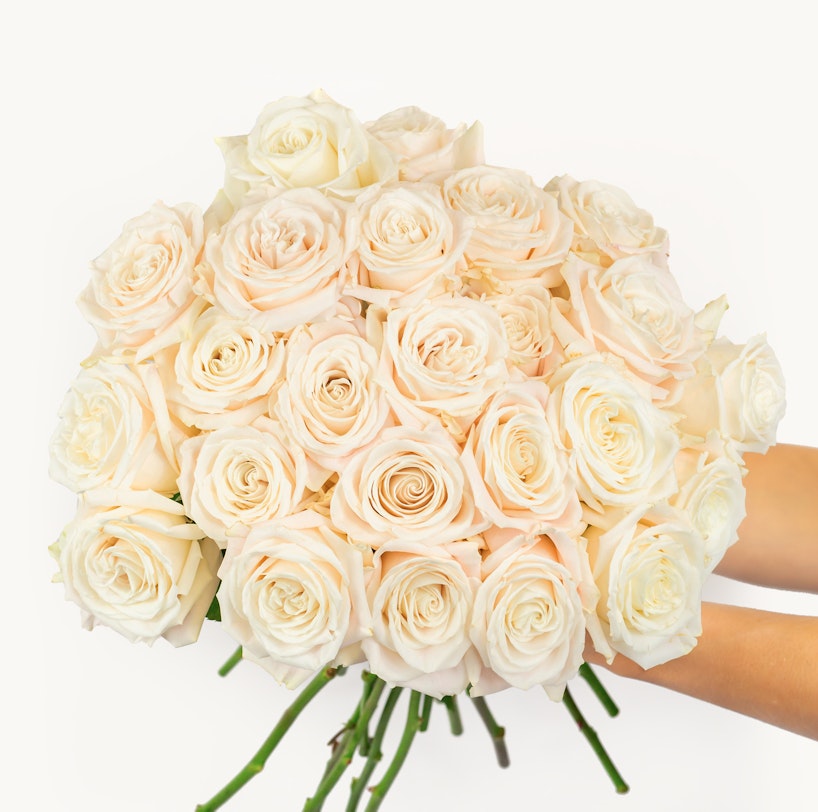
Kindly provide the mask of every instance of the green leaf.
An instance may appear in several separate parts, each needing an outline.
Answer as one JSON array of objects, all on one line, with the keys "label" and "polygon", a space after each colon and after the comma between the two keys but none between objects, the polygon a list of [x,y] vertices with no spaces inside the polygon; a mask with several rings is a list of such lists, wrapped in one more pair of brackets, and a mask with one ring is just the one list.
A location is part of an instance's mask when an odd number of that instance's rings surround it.
[{"label": "green leaf", "polygon": [[221,621],[221,614],[220,607],[217,596],[214,597],[206,614],[207,619],[219,622]]}]

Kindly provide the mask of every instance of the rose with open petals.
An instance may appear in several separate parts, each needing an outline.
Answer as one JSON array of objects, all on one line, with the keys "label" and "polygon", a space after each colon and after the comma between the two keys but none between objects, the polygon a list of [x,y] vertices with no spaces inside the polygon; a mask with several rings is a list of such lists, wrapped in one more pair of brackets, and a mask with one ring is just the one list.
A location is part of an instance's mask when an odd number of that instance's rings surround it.
[{"label": "rose with open petals", "polygon": [[183,507],[173,500],[149,491],[105,490],[88,491],[81,499],[77,516],[65,529],[53,549],[58,562],[67,597],[81,607],[85,627],[90,629],[99,624],[109,626],[132,641],[152,642],[163,636],[176,647],[195,642],[218,585],[216,574],[221,558],[217,545],[185,517]]}]

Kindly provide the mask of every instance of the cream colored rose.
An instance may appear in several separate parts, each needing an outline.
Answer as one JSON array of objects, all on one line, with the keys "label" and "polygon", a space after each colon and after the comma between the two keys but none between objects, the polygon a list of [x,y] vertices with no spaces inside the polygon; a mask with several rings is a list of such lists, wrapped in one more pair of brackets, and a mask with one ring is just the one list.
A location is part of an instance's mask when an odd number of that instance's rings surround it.
[{"label": "cream colored rose", "polygon": [[235,207],[249,189],[261,185],[287,188],[314,187],[328,194],[350,199],[361,189],[376,183],[397,179],[397,161],[386,147],[369,134],[349,109],[336,103],[324,91],[318,90],[305,97],[285,97],[264,107],[249,135],[217,139],[225,160],[225,193]]},{"label": "cream colored rose", "polygon": [[457,271],[463,260],[463,254],[470,232],[465,217],[445,207],[439,187],[423,183],[405,183],[372,189],[363,193],[357,200],[361,221],[361,232],[358,252],[362,267],[361,272],[369,284],[352,292],[361,298],[383,305],[404,306],[418,303],[429,297],[460,289],[461,283]]},{"label": "cream colored rose", "polygon": [[340,470],[349,456],[371,443],[389,419],[390,411],[384,390],[375,380],[378,358],[376,351],[349,323],[338,318],[298,330],[288,339],[286,370],[283,383],[274,393],[270,401],[270,409],[282,422],[292,439],[313,459],[328,470]]},{"label": "cream colored rose", "polygon": [[178,470],[174,449],[186,436],[180,427],[168,418],[166,405],[161,398],[161,390],[147,389],[141,374],[146,371],[140,366],[133,368],[127,364],[98,361],[83,369],[72,383],[59,411],[60,421],[51,440],[50,476],[76,493],[103,487],[145,489],[170,494],[175,492]]},{"label": "cream colored rose", "polygon": [[144,214],[127,222],[118,238],[91,265],[91,280],[78,299],[78,305],[85,318],[94,326],[104,350],[131,353],[139,360],[148,357],[158,349],[176,341],[190,318],[203,307],[193,292],[193,269],[200,257],[204,240],[202,212],[193,204],[181,204],[171,208],[158,201]]},{"label": "cream colored rose", "polygon": [[483,165],[462,170],[447,177],[443,183],[444,197],[450,207],[471,217],[473,229],[465,254],[469,265],[489,270],[493,276],[510,284],[525,280],[537,279],[545,286],[551,287],[561,284],[559,266],[568,254],[572,237],[572,224],[558,209],[555,198],[535,185],[529,176],[520,171]]},{"label": "cream colored rose", "polygon": [[680,379],[693,376],[693,362],[704,352],[704,343],[695,327],[693,311],[684,303],[680,289],[669,270],[653,263],[649,256],[636,256],[617,260],[607,268],[593,265],[572,254],[562,267],[562,274],[569,288],[571,308],[566,317],[598,351],[610,351],[623,358],[633,372],[650,384],[658,384],[670,377]]},{"label": "cream colored rose", "polygon": [[[507,685],[526,690],[540,684],[554,696],[561,694],[567,681],[575,675],[583,660],[585,629],[584,610],[577,579],[562,561],[552,541],[544,536],[505,545],[486,559],[483,565],[483,580],[475,596],[470,636],[485,665]],[[475,696],[484,692],[479,679],[470,693]]]},{"label": "cream colored rose", "polygon": [[464,658],[471,648],[469,631],[474,593],[479,583],[480,556],[473,542],[462,541],[446,546],[430,547],[421,542],[392,541],[380,548],[375,557],[375,568],[367,588],[372,614],[372,636],[363,641],[362,646],[372,672],[388,682],[402,685],[438,697],[460,693],[469,683],[470,671]]},{"label": "cream colored rose", "polygon": [[352,457],[342,469],[331,503],[331,516],[334,524],[356,542],[364,542],[376,549],[391,539],[415,542],[433,546],[468,537],[485,525],[475,511],[473,497],[459,459],[459,449],[450,436],[441,429],[418,430],[400,426],[384,430],[374,445]]},{"label": "cream colored rose", "polygon": [[541,532],[545,526],[556,527],[569,531],[576,529],[581,522],[581,508],[566,452],[558,446],[556,439],[557,429],[550,424],[545,412],[549,389],[542,383],[533,381],[510,386],[493,397],[471,430],[463,450],[462,460],[474,494],[476,504],[481,513],[499,527],[513,527],[531,534]]},{"label": "cream colored rose", "polygon": [[655,226],[652,216],[646,211],[637,207],[629,196],[621,188],[596,181],[578,182],[569,176],[565,175],[551,180],[545,189],[557,195],[560,209],[572,220],[577,240],[576,250],[593,254],[596,249],[612,259],[618,259],[629,255],[655,253],[663,256],[667,251],[667,231]]},{"label": "cream colored rose", "polygon": [[88,491],[81,499],[77,516],[65,529],[53,550],[57,559],[67,598],[81,606],[84,627],[90,629],[99,624],[108,626],[131,640],[150,643],[163,636],[176,647],[195,642],[218,585],[216,574],[221,558],[217,545],[185,517],[183,507],[173,500],[149,491],[103,490]]},{"label": "cream colored rose", "polygon": [[724,338],[718,339],[711,344],[697,366],[697,375],[685,383],[681,397],[674,407],[682,418],[679,424],[680,430],[696,437],[706,437],[710,429],[717,428],[722,438],[731,441],[738,453],[751,452],[764,453],[775,441],[776,431],[786,407],[784,378],[779,362],[763,334],[751,338],[746,345],[737,345]]},{"label": "cream colored rose", "polygon": [[303,323],[334,313],[347,277],[347,263],[357,245],[357,230],[346,205],[326,198],[314,188],[287,190],[262,190],[247,201],[218,232],[207,239],[203,261],[197,268],[196,290],[230,316],[247,320],[263,333],[285,332]]},{"label": "cream colored rose", "polygon": [[285,522],[272,522],[255,526],[243,544],[231,544],[219,572],[222,582],[218,597],[224,626],[249,654],[288,687],[292,689],[318,669],[334,661],[344,649],[357,643],[368,633],[371,624],[364,586],[363,560],[359,552],[345,542],[326,519],[310,511],[290,518]]},{"label": "cream colored rose", "polygon": [[595,579],[600,591],[599,618],[610,646],[646,669],[688,653],[695,646],[701,631],[701,595],[704,565],[703,541],[684,515],[662,506],[649,513],[650,506],[643,505],[628,514],[607,532],[601,533],[593,528],[588,528],[588,549]]},{"label": "cream colored rose", "polygon": [[189,516],[212,538],[225,548],[231,537],[243,537],[257,524],[285,517],[299,510],[308,497],[306,461],[302,450],[288,441],[281,425],[264,417],[257,419],[252,426],[226,427],[191,438],[183,444],[180,451],[181,471],[178,482],[181,497]]},{"label": "cream colored rose", "polygon": [[[383,326],[383,345],[379,380],[389,389],[394,408],[404,422],[423,423],[431,415],[439,418],[456,433],[467,430],[488,398],[503,387],[510,376],[505,362],[508,350],[503,324],[497,312],[486,303],[462,297],[440,297],[411,308],[396,308],[389,313]],[[371,324],[374,320],[372,310],[367,314]]]},{"label": "cream colored rose", "polygon": [[590,355],[567,362],[555,372],[549,382],[552,393],[548,406],[551,424],[559,426],[559,442],[568,451],[571,467],[576,472],[579,497],[593,510],[601,512],[604,506],[628,506],[669,497],[676,489],[673,461],[679,445],[669,417],[653,405],[630,380],[598,356]]},{"label": "cream colored rose", "polygon": [[453,171],[484,163],[482,124],[476,122],[468,128],[463,123],[450,130],[442,120],[414,106],[397,109],[366,125],[367,131],[398,156],[400,180],[416,181],[427,175],[444,171]]},{"label": "cream colored rose", "polygon": [[209,308],[193,323],[187,336],[179,346],[174,359],[169,357],[161,359],[160,368],[165,378],[165,384],[172,407],[186,424],[204,429],[213,429],[228,425],[245,425],[266,412],[269,393],[279,380],[284,363],[285,343],[264,335],[251,324],[241,319],[228,316],[217,308]]}]

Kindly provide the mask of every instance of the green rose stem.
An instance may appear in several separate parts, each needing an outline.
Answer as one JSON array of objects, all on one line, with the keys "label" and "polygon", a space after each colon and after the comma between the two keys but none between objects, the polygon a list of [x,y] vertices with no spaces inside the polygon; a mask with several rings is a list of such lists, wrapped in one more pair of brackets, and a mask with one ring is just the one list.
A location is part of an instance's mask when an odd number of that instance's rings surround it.
[{"label": "green rose stem", "polygon": [[385,685],[383,680],[377,678],[368,694],[362,707],[358,708],[348,723],[340,744],[329,761],[323,777],[314,796],[308,798],[303,808],[303,812],[316,812],[322,808],[325,800],[351,762],[359,743],[358,735],[364,729],[375,710]]},{"label": "green rose stem", "polygon": [[226,677],[242,659],[242,653],[243,651],[241,646],[239,646],[225,663],[219,668],[218,672],[219,676]]},{"label": "green rose stem", "polygon": [[463,728],[456,697],[452,695],[444,696],[440,701],[446,706],[450,725],[451,733],[456,736],[463,734]]},{"label": "green rose stem", "polygon": [[493,740],[497,761],[501,768],[509,767],[510,761],[504,739],[505,732],[503,727],[498,725],[490,711],[484,697],[470,697],[473,703]]},{"label": "green rose stem", "polygon": [[[358,729],[356,736],[359,742],[359,752],[362,758],[367,756],[370,744],[370,738],[368,734],[368,722],[364,720],[359,720],[357,725]],[[375,683],[380,679],[373,674],[364,670],[362,677],[364,684],[361,706],[364,704]]]},{"label": "green rose stem", "polygon": [[286,733],[306,706],[332,679],[343,674],[346,669],[340,666],[324,668],[311,680],[294,701],[284,712],[271,733],[254,756],[236,776],[208,801],[196,807],[196,812],[212,812],[218,809],[225,803],[253,778],[263,770],[267,760]]},{"label": "green rose stem", "polygon": [[588,684],[610,716],[614,717],[618,715],[619,709],[600,681],[591,667],[588,663],[583,663],[579,669],[579,674]]},{"label": "green rose stem", "polygon": [[421,694],[417,691],[411,691],[409,706],[405,728],[394,757],[380,782],[372,788],[372,794],[364,812],[375,812],[380,806],[383,799],[394,781],[406,758],[415,735],[420,725],[419,707]]},{"label": "green rose stem", "polygon": [[346,812],[355,812],[358,808],[362,794],[373,771],[382,757],[381,746],[394,708],[403,690],[401,687],[395,687],[390,692],[384,705],[373,736],[370,745],[366,761],[359,776],[353,778]]},{"label": "green rose stem", "polygon": [[623,794],[628,792],[629,788],[621,776],[598,737],[594,729],[589,726],[574,701],[567,687],[563,696],[563,701],[580,730],[588,741],[615,786],[617,793]]},{"label": "green rose stem", "polygon": [[428,729],[433,701],[433,697],[424,694],[419,732],[424,732]]}]

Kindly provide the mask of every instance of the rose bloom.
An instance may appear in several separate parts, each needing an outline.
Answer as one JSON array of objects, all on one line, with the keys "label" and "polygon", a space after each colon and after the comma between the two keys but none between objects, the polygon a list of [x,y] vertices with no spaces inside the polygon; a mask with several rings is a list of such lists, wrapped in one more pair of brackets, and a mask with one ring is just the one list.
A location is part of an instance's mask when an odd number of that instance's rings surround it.
[{"label": "rose bloom", "polygon": [[614,527],[603,533],[592,527],[587,530],[589,554],[595,579],[600,591],[598,613],[607,641],[611,647],[646,669],[686,654],[694,647],[701,632],[701,595],[704,567],[703,541],[684,515],[662,505],[652,510],[650,505],[642,505],[624,516]]},{"label": "rose bloom", "polygon": [[484,163],[482,124],[476,122],[468,128],[463,123],[452,129],[448,129],[442,120],[414,106],[408,106],[397,109],[366,125],[368,132],[392,151],[398,158],[400,180],[417,181],[427,175],[444,171],[453,171]]},{"label": "rose bloom", "polygon": [[208,238],[202,263],[197,268],[196,290],[229,315],[247,320],[263,333],[285,332],[305,322],[323,317],[334,312],[348,273],[347,264],[357,244],[357,229],[347,206],[327,198],[314,188],[287,190],[267,189],[249,197],[220,230]]},{"label": "rose bloom", "polygon": [[705,437],[711,428],[717,427],[722,438],[730,440],[737,451],[764,453],[775,441],[777,427],[784,414],[786,405],[783,373],[775,354],[762,334],[750,339],[746,345],[737,345],[723,338],[714,341],[698,364],[696,377],[685,382],[681,398],[673,407],[681,415],[680,430],[697,437]]},{"label": "rose bloom", "polygon": [[180,495],[189,516],[212,538],[225,548],[230,537],[244,537],[253,526],[297,512],[307,498],[307,466],[303,451],[286,439],[286,435],[279,424],[261,416],[250,426],[226,427],[191,438],[182,445],[180,451],[181,471],[178,482]]},{"label": "rose bloom", "polygon": [[487,557],[483,563],[483,580],[476,593],[470,631],[470,636],[486,667],[493,675],[485,674],[475,682],[471,695],[475,696],[512,686],[526,690],[536,685],[542,685],[554,699],[560,698],[567,681],[575,676],[583,660],[586,626],[578,579],[562,561],[554,542],[546,536],[528,538],[521,535]]},{"label": "rose bloom", "polygon": [[200,257],[204,240],[202,214],[197,206],[183,203],[171,208],[158,201],[146,213],[127,222],[118,238],[91,265],[91,280],[78,299],[78,306],[85,317],[94,327],[104,350],[135,354],[136,360],[141,360],[176,340],[189,320],[202,306],[193,292],[193,269]]},{"label": "rose bloom", "polygon": [[177,647],[195,642],[218,585],[216,574],[221,558],[217,545],[184,516],[184,508],[175,501],[150,491],[104,490],[87,491],[81,498],[77,516],[65,529],[52,549],[57,559],[67,598],[81,606],[84,627],[90,629],[99,624],[108,626],[132,641],[153,642],[162,636]]},{"label": "rose bloom", "polygon": [[287,342],[286,370],[283,383],[271,395],[269,408],[281,421],[292,439],[316,462],[328,470],[339,471],[350,455],[369,445],[385,425],[391,414],[384,390],[375,381],[378,358],[376,351],[358,332],[350,322],[337,318],[325,322],[296,329]]},{"label": "rose bloom", "polygon": [[645,502],[653,502],[670,496],[676,489],[673,463],[679,444],[669,416],[655,407],[636,385],[599,356],[591,354],[567,362],[555,372],[549,382],[552,392],[548,405],[551,424],[559,427],[559,441],[568,452],[571,466],[576,473],[579,497],[593,510],[601,513],[606,506],[628,506]]},{"label": "rose bloom", "polygon": [[76,493],[100,487],[147,489],[169,494],[175,492],[178,468],[174,449],[187,435],[169,418],[160,388],[146,388],[145,381],[150,372],[142,366],[131,367],[125,364],[98,361],[82,369],[72,384],[59,411],[60,421],[51,440],[50,476]]},{"label": "rose bloom", "polygon": [[[403,422],[419,424],[430,422],[429,415],[439,417],[455,434],[467,430],[489,397],[504,386],[509,376],[506,361],[508,350],[503,323],[495,310],[483,302],[457,296],[437,298],[411,308],[397,308],[388,313],[383,328],[380,380],[390,393],[393,407]],[[375,316],[371,308],[367,315],[374,331]]]},{"label": "rose bloom", "polygon": [[489,402],[470,432],[461,458],[475,496],[475,502],[481,513],[499,527],[512,527],[531,533],[541,532],[545,525],[571,531],[580,524],[581,510],[573,476],[569,470],[568,456],[555,439],[557,432],[546,416],[548,389],[544,383],[532,381],[514,385],[496,394]]},{"label": "rose bloom", "polygon": [[245,425],[266,412],[269,393],[280,378],[285,352],[284,342],[264,335],[251,324],[241,319],[228,316],[217,308],[209,308],[192,324],[187,336],[172,356],[170,348],[160,359],[158,365],[171,408],[185,424],[203,429],[213,429],[229,425]]},{"label": "rose bloom", "polygon": [[336,103],[324,91],[318,90],[305,97],[285,97],[264,107],[249,135],[217,139],[225,160],[225,194],[235,207],[249,189],[263,184],[283,188],[314,187],[322,192],[348,199],[354,198],[359,190],[373,184],[397,179],[397,162],[390,150],[368,133],[350,110]]},{"label": "rose bloom", "polygon": [[[679,379],[693,376],[693,362],[704,352],[704,343],[695,327],[693,311],[684,303],[681,292],[672,274],[664,268],[653,263],[649,256],[636,256],[617,260],[606,269],[591,264],[572,254],[562,267],[562,274],[569,288],[571,308],[565,316],[597,350],[612,352],[623,358],[633,372],[650,384],[658,384],[670,377]],[[659,388],[660,395],[666,395],[665,390]]]},{"label": "rose bloom", "polygon": [[463,254],[470,232],[466,218],[446,207],[438,186],[422,183],[405,183],[371,189],[357,199],[361,222],[361,234],[358,252],[361,263],[361,275],[366,277],[368,285],[351,291],[361,298],[383,305],[404,306],[419,303],[431,296],[459,289],[461,284],[457,271],[463,260]]},{"label": "rose bloom", "polygon": [[585,253],[601,252],[607,257],[614,260],[635,254],[667,254],[667,231],[655,226],[652,216],[646,211],[637,207],[627,193],[615,186],[593,181],[578,182],[569,176],[565,175],[551,180],[545,189],[557,195],[560,210],[571,219],[577,239],[576,250]]},{"label": "rose bloom", "polygon": [[476,543],[463,540],[444,546],[430,547],[421,542],[391,541],[379,548],[375,556],[374,569],[367,590],[372,612],[372,635],[361,643],[372,672],[388,682],[408,687],[438,698],[459,693],[467,687],[474,668],[466,657],[472,645],[468,635],[474,592],[479,584],[480,558]]},{"label": "rose bloom", "polygon": [[334,524],[352,539],[377,548],[391,539],[415,542],[433,546],[468,537],[485,525],[475,511],[473,497],[459,460],[459,449],[450,436],[440,428],[421,430],[399,426],[384,430],[373,445],[353,456],[342,469],[331,503],[331,516]]},{"label": "rose bloom", "polygon": [[362,555],[344,540],[324,517],[309,510],[285,520],[256,525],[243,543],[230,544],[219,572],[222,582],[219,599],[224,627],[242,646],[249,655],[289,688],[294,688],[317,670],[343,656],[344,649],[352,647],[366,635],[371,624],[364,586],[364,572]]},{"label": "rose bloom", "polygon": [[535,185],[529,176],[520,171],[483,165],[462,170],[447,177],[443,183],[444,197],[450,207],[469,216],[474,226],[465,254],[469,266],[489,269],[491,275],[510,284],[525,280],[537,279],[545,286],[551,287],[561,284],[559,266],[567,255],[571,245],[572,229],[570,221],[559,212],[555,198]]}]

